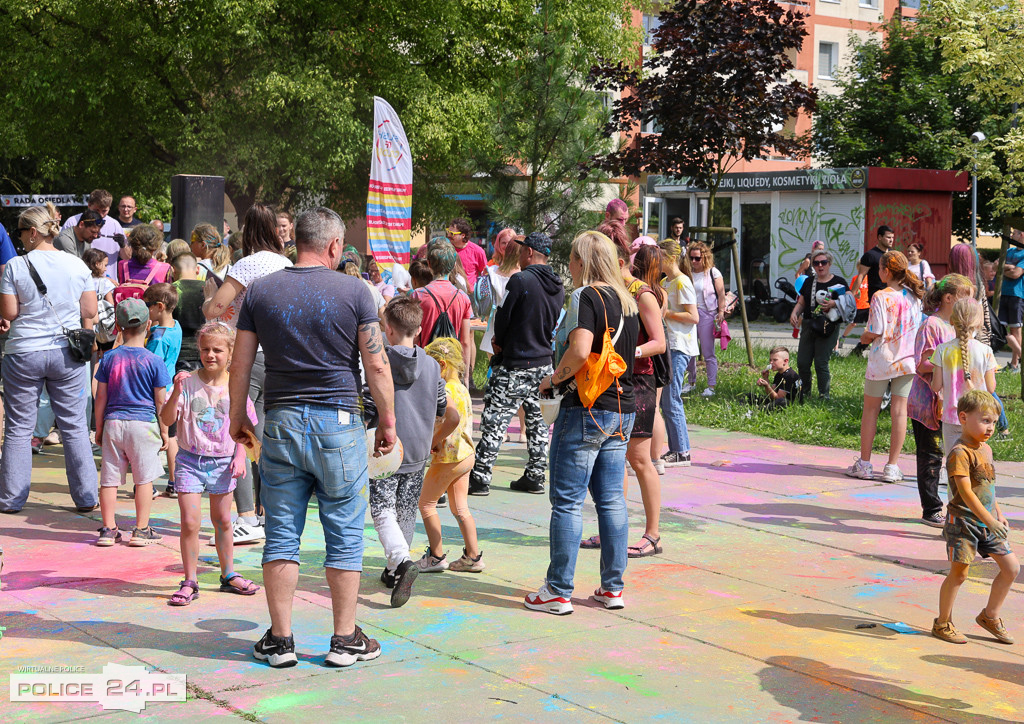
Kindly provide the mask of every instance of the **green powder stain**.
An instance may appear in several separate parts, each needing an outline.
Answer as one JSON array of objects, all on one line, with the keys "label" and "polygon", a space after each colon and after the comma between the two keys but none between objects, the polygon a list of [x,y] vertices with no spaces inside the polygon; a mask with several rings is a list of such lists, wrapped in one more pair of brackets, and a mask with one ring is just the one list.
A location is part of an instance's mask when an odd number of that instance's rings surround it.
[{"label": "green powder stain", "polygon": [[323,692],[305,692],[303,693],[295,693],[278,696],[260,701],[257,707],[257,712],[260,717],[294,707],[312,703],[321,698]]},{"label": "green powder stain", "polygon": [[647,688],[641,685],[640,679],[637,675],[626,673],[620,673],[599,669],[589,669],[588,672],[594,675],[599,676],[607,680],[627,687],[632,691],[642,696],[650,697],[659,696],[658,692]]}]

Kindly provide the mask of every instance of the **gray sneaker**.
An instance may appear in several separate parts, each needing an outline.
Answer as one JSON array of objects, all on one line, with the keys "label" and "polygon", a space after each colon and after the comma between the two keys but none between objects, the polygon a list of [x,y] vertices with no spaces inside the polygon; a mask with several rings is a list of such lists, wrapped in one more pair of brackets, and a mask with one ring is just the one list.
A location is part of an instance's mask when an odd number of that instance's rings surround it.
[{"label": "gray sneaker", "polygon": [[112,529],[105,527],[101,527],[99,530],[99,536],[95,543],[96,546],[103,547],[110,547],[121,541],[122,537],[121,533],[116,527]]},{"label": "gray sneaker", "polygon": [[159,541],[163,538],[155,532],[151,526],[144,528],[134,527],[131,538],[128,545],[134,547],[143,547]]}]

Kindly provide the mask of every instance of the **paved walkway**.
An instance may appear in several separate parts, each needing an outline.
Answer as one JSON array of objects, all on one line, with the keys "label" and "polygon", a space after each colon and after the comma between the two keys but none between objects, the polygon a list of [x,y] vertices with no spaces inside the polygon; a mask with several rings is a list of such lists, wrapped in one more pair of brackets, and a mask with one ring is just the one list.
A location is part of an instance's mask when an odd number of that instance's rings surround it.
[{"label": "paved walkway", "polygon": [[[421,576],[409,605],[393,611],[377,578],[384,559],[369,526],[358,622],[384,646],[381,658],[340,671],[322,666],[330,632],[329,598],[321,570],[322,535],[311,507],[295,614],[295,632],[300,664],[276,671],[251,659],[251,646],[269,624],[262,593],[250,599],[216,592],[215,549],[203,548],[202,595],[190,608],[170,609],[164,602],[181,577],[177,546],[177,504],[164,498],[154,503],[154,521],[165,538],[148,549],[92,547],[99,516],[71,513],[58,447],[37,458],[34,491],[23,513],[0,518],[0,539],[7,555],[0,602],[0,666],[6,673],[28,666],[78,666],[97,674],[109,662],[187,674],[190,698],[184,703],[151,703],[141,717],[158,721],[453,721],[894,722],[1020,722],[1024,716],[1024,586],[1015,583],[1003,616],[1021,644],[999,646],[972,623],[996,568],[991,562],[975,565],[959,599],[956,619],[971,641],[960,647],[927,637],[945,564],[939,532],[919,525],[916,486],[846,479],[840,473],[851,453],[708,430],[693,432],[694,467],[671,470],[663,479],[663,555],[629,563],[625,610],[610,613],[584,598],[598,584],[596,551],[580,552],[574,615],[560,618],[523,609],[522,596],[542,582],[547,560],[547,500],[502,489],[522,469],[524,445],[507,444],[490,498],[471,498],[488,569],[480,575],[446,573]],[[137,715],[83,703],[11,704],[3,681],[0,721],[41,723],[93,718],[103,722],[136,721]],[[1001,500],[1015,529],[1010,539],[1024,550],[1024,464],[999,465]],[[237,552],[238,571],[260,581],[259,546],[245,546]],[[634,480],[629,496],[633,539],[642,533],[642,510]],[[458,532],[448,512],[442,510],[448,551],[458,551]],[[585,532],[597,532],[592,506],[585,510]],[[118,513],[127,522],[133,503],[122,496]],[[909,634],[888,626],[902,622]]]}]

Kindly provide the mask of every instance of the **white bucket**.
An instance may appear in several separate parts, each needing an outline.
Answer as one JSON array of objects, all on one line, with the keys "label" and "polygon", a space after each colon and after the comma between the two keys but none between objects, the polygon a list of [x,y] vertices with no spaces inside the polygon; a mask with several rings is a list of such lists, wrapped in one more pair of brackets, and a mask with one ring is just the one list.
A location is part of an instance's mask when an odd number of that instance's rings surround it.
[{"label": "white bucket", "polygon": [[562,400],[561,396],[550,398],[540,397],[539,403],[543,418],[548,426],[554,424],[559,412]]}]

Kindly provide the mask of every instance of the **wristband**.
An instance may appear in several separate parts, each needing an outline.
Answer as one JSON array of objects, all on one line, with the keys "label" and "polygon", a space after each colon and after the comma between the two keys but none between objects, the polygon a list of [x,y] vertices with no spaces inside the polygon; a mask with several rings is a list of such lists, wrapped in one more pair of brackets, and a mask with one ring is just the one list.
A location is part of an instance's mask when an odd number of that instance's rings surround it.
[{"label": "wristband", "polygon": [[635,358],[641,358],[642,354],[642,350],[640,346],[639,346],[635,348]]}]

